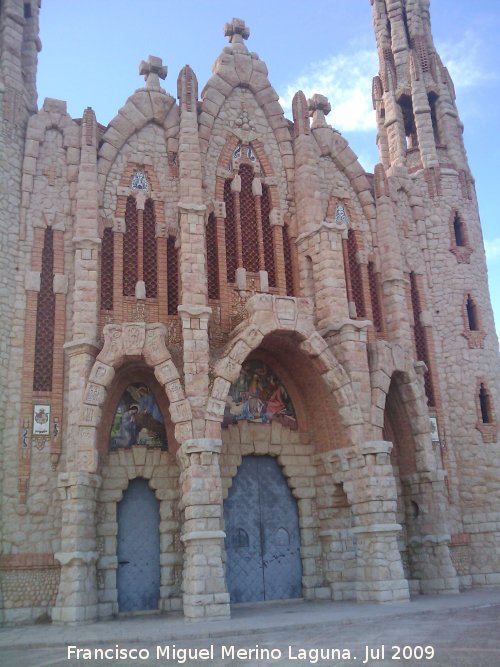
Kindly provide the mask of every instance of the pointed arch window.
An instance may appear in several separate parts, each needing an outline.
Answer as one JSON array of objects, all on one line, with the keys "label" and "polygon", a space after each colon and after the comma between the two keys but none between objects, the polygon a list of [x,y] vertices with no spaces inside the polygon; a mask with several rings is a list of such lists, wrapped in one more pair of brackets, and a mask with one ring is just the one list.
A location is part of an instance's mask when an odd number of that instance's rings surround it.
[{"label": "pointed arch window", "polygon": [[467,340],[470,348],[480,348],[484,347],[484,340],[486,335],[481,325],[481,320],[478,307],[474,298],[469,292],[465,296],[463,305],[464,325],[464,330],[463,335]]},{"label": "pointed arch window", "polygon": [[238,172],[241,178],[240,211],[242,248],[242,255],[243,267],[251,272],[256,273],[260,270],[259,253],[259,232],[257,222],[257,215],[255,198],[252,191],[253,171],[252,167],[247,164],[242,164]]},{"label": "pointed arch window", "polygon": [[156,227],[155,207],[152,199],[147,199],[144,206],[143,225],[143,277],[145,284],[147,298],[156,298],[158,294],[157,277],[157,250]]},{"label": "pointed arch window", "polygon": [[466,245],[464,229],[464,225],[457,212],[455,214],[453,224],[454,237],[455,243],[457,247],[462,247]]},{"label": "pointed arch window", "polygon": [[[277,287],[276,279],[273,234],[270,222],[271,205],[270,198],[269,189],[265,183],[262,187],[261,209],[262,223],[262,228],[264,251],[264,257],[265,269],[268,273],[269,287]],[[285,268],[286,266],[286,258],[285,260]]]},{"label": "pointed arch window", "polygon": [[484,442],[495,442],[497,438],[498,426],[496,421],[492,397],[485,380],[478,380],[476,396],[476,406],[478,418],[476,426],[481,433]]},{"label": "pointed arch window", "polygon": [[419,361],[424,361],[427,367],[424,378],[425,384],[425,390],[429,406],[435,407],[435,396],[431,372],[430,362],[428,350],[428,344],[427,335],[424,327],[421,322],[421,312],[422,314],[421,299],[418,287],[416,274],[413,271],[410,276],[411,303],[413,315],[414,328],[413,326],[414,341],[416,356]]},{"label": "pointed arch window", "polygon": [[368,275],[373,318],[373,322],[376,332],[380,334],[383,330],[383,324],[380,294],[380,288],[378,279],[378,275],[375,271],[375,266],[373,262],[368,262]]},{"label": "pointed arch window", "polygon": [[491,399],[489,393],[486,388],[484,383],[480,383],[479,399],[482,423],[487,425],[493,421],[492,416],[491,403]]},{"label": "pointed arch window", "polygon": [[283,231],[283,246],[285,266],[286,292],[289,297],[294,295],[293,266],[292,261],[292,252],[289,234],[289,226],[285,223],[282,229]]},{"label": "pointed arch window", "polygon": [[236,220],[233,194],[231,188],[231,180],[227,179],[224,183],[224,201],[226,210],[225,229],[226,261],[227,282],[234,282],[238,265],[236,238]]},{"label": "pointed arch window", "polygon": [[361,269],[357,256],[358,250],[358,245],[355,231],[351,228],[349,228],[346,244],[347,256],[345,263],[346,281],[348,297],[349,301],[354,304],[357,318],[362,318],[366,317],[366,312]]},{"label": "pointed arch window", "polygon": [[52,228],[45,228],[40,279],[40,290],[38,295],[36,321],[33,391],[52,391],[54,342],[55,306],[55,294],[53,289],[54,269],[54,241]]},{"label": "pointed arch window", "polygon": [[466,301],[466,308],[468,329],[471,331],[479,331],[479,323],[478,316],[477,307],[475,303],[470,294],[468,294]]},{"label": "pointed arch window", "polygon": [[[267,273],[267,281],[263,275],[250,277],[253,286],[260,279],[262,289],[278,290],[282,293],[290,294],[294,291],[291,266],[293,246],[285,235],[278,211],[273,209],[273,186],[268,185],[261,173],[256,150],[251,146],[244,147],[239,144],[233,151],[230,169],[234,171],[234,177],[224,180],[223,193],[225,208],[225,271],[228,283],[236,283],[237,269],[244,269],[251,274]],[[241,278],[246,274],[242,271]]]},{"label": "pointed arch window", "polygon": [[114,265],[114,234],[112,228],[109,227],[104,230],[101,249],[101,308],[105,310],[113,310],[113,287]]},{"label": "pointed arch window", "polygon": [[451,214],[449,223],[450,227],[450,232],[451,242],[450,251],[455,255],[458,262],[461,263],[468,263],[473,250],[469,242],[467,228],[465,223],[461,215],[458,211],[454,210]]},{"label": "pointed arch window", "polygon": [[135,289],[138,278],[138,219],[136,201],[133,196],[129,196],[126,203],[125,222],[126,230],[123,239],[123,296],[135,296]]},{"label": "pointed arch window", "polygon": [[415,119],[412,101],[409,96],[406,95],[401,97],[400,102],[399,102],[402,114],[407,147],[408,150],[414,149],[418,148],[418,140]]},{"label": "pointed arch window", "polygon": [[220,294],[219,285],[219,274],[217,239],[217,221],[214,213],[212,211],[208,218],[206,229],[206,242],[207,264],[208,292],[209,299],[218,299]]}]

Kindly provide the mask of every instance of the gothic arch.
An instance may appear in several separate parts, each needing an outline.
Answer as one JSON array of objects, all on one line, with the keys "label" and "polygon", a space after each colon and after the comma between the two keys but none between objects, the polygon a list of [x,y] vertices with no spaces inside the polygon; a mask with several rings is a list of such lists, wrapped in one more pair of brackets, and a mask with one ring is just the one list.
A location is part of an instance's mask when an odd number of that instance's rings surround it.
[{"label": "gothic arch", "polygon": [[163,90],[139,90],[130,97],[114,119],[109,124],[102,138],[98,152],[98,179],[100,187],[100,205],[102,206],[102,199],[109,171],[122,148],[133,135],[152,122],[165,130],[166,136],[172,128],[179,126],[179,110],[175,103],[174,98]]},{"label": "gothic arch", "polygon": [[226,354],[215,366],[213,370],[214,380],[207,407],[206,418],[206,430],[210,432],[210,422],[221,422],[224,413],[225,403],[231,383],[237,379],[243,362],[253,352],[258,350],[265,338],[275,335],[282,335],[288,339],[293,338],[297,351],[312,361],[313,367],[323,386],[334,401],[337,408],[338,424],[341,428],[342,446],[350,446],[363,441],[363,419],[360,407],[355,397],[348,375],[330,351],[326,342],[315,330],[312,319],[312,305],[309,299],[289,297],[274,297],[264,294],[259,294],[252,298],[247,304],[251,311],[250,318],[238,327],[226,349]]},{"label": "gothic arch", "polygon": [[97,430],[101,420],[101,407],[104,405],[117,368],[121,366],[126,358],[138,359],[142,357],[147,366],[153,369],[156,378],[165,391],[169,402],[169,409],[172,422],[175,426],[175,437],[180,444],[192,435],[191,421],[192,417],[190,405],[185,395],[178,371],[165,344],[166,328],[161,324],[148,324],[136,322],[119,325],[110,324],[104,327],[104,345],[93,366],[85,389],[79,424],[77,448],[77,465],[79,470],[95,472],[98,466],[97,445]]},{"label": "gothic arch", "polygon": [[411,433],[415,446],[416,465],[419,472],[426,471],[432,471],[436,469],[436,462],[431,442],[431,427],[424,386],[424,378],[425,366],[422,362],[413,362],[411,357],[401,346],[379,341],[372,348],[370,358],[370,364],[372,395],[371,420],[375,438],[382,438],[387,399],[393,378],[398,378],[398,392],[411,427]]}]

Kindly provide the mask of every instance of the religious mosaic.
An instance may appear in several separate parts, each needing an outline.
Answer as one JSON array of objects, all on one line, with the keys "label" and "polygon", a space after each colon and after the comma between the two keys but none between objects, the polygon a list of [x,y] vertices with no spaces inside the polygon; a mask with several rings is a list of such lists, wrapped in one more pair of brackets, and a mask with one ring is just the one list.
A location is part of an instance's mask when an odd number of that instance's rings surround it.
[{"label": "religious mosaic", "polygon": [[294,408],[289,396],[281,381],[264,362],[256,360],[251,360],[243,363],[239,377],[231,386],[227,399],[223,422],[223,426],[243,420],[258,423],[268,423],[276,421],[293,430],[297,430],[298,426]]},{"label": "religious mosaic", "polygon": [[163,416],[154,396],[147,384],[139,383],[129,384],[124,392],[118,405],[113,421],[110,438],[110,449],[128,448],[134,445],[143,445],[167,449],[167,441]]}]

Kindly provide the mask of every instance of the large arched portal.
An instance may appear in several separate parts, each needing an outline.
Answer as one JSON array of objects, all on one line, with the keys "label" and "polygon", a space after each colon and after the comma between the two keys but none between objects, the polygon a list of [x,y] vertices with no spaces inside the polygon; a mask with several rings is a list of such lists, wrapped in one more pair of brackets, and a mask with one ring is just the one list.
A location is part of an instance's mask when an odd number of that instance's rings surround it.
[{"label": "large arched portal", "polygon": [[246,456],[242,460],[224,505],[224,514],[226,538],[226,577],[231,603],[296,598],[302,595],[299,518],[297,503],[276,460],[270,456]]}]

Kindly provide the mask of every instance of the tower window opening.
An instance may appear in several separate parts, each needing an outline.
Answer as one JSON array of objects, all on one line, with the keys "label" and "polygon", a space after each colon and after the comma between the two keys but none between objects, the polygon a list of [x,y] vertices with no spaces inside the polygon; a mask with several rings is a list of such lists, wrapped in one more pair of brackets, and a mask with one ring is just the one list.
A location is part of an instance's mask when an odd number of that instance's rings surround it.
[{"label": "tower window opening", "polygon": [[29,3],[24,3],[24,18],[27,19],[31,18],[32,17],[32,13],[31,4]]},{"label": "tower window opening", "polygon": [[491,400],[488,392],[484,384],[485,383],[480,383],[479,398],[481,413],[482,423],[487,424],[492,423]]},{"label": "tower window opening", "polygon": [[464,227],[463,223],[456,213],[453,223],[455,242],[457,246],[462,247],[466,245],[465,240]]},{"label": "tower window opening", "polygon": [[438,145],[442,142],[440,140],[439,127],[437,117],[437,111],[436,106],[437,100],[437,96],[433,94],[428,95],[428,100],[430,108],[431,119],[434,137],[436,145]]},{"label": "tower window opening", "polygon": [[467,315],[468,327],[470,331],[479,331],[479,326],[477,312],[477,307],[472,298],[470,294],[467,296],[466,307]]},{"label": "tower window opening", "polygon": [[418,140],[414,115],[412,101],[408,96],[403,96],[399,102],[402,112],[407,149],[411,149],[418,148]]}]

